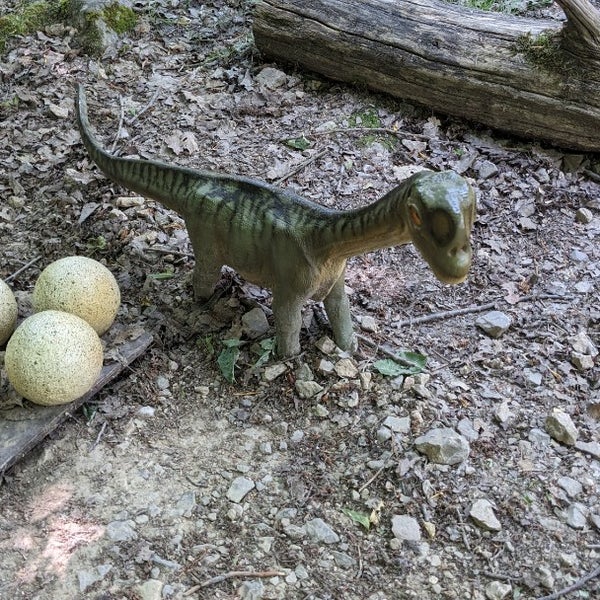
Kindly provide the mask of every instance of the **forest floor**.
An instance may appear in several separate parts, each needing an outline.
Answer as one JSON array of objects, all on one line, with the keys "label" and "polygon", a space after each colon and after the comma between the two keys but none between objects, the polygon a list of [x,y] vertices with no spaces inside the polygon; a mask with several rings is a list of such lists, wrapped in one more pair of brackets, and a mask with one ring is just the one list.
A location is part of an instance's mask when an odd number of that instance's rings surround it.
[{"label": "forest floor", "polygon": [[[19,300],[21,318],[29,314],[29,298],[39,271],[56,258],[80,253],[104,262],[120,281],[123,303],[106,345],[145,329],[155,337],[148,352],[4,475],[0,484],[0,599],[366,599],[535,599],[579,583],[569,598],[599,598],[600,578],[581,579],[598,569],[600,552],[600,391],[597,349],[600,344],[600,194],[598,158],[511,139],[412,105],[266,62],[252,46],[250,2],[232,1],[202,3],[161,0],[138,4],[140,21],[98,60],[78,51],[75,31],[60,25],[10,41],[0,65],[0,277],[5,279],[37,259],[10,282]],[[346,209],[376,200],[416,168],[455,169],[471,181],[479,196],[472,270],[467,282],[453,287],[439,283],[411,245],[383,250],[350,260],[346,279],[357,329],[366,339],[352,358],[328,349],[322,338],[330,333],[319,304],[305,306],[299,358],[255,364],[268,348],[247,338],[257,332],[243,325],[242,316],[258,306],[270,318],[270,293],[225,272],[222,297],[207,311],[194,303],[189,280],[194,261],[182,219],[155,203],[143,201],[105,179],[89,161],[74,123],[73,98],[76,81],[86,84],[91,123],[107,147],[132,155],[266,180],[327,206]],[[436,429],[453,430],[465,454],[458,464],[438,464],[418,449],[417,438]],[[379,372],[382,349],[420,353],[428,358],[423,374],[389,377]],[[224,340],[242,338],[233,384],[227,381],[216,363]],[[475,321],[495,308],[511,321],[499,337],[490,337]],[[0,414],[22,402],[0,377]],[[546,421],[557,411],[568,422],[564,443]]]}]

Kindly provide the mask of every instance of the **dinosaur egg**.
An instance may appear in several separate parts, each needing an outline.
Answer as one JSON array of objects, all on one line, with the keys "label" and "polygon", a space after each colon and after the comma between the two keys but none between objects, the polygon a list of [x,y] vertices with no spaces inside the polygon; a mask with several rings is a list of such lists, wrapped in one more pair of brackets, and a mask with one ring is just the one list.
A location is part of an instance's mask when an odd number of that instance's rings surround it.
[{"label": "dinosaur egg", "polygon": [[80,397],[90,390],[101,371],[103,362],[103,348],[99,337],[93,328],[81,318],[69,313],[52,310],[47,310],[33,315],[24,320],[14,332],[7,345],[5,355],[5,367],[8,379],[18,393],[34,403],[47,406],[68,403]]},{"label": "dinosaur egg", "polygon": [[15,329],[18,313],[17,303],[11,289],[4,281],[0,279],[0,346],[2,346],[9,338]]},{"label": "dinosaur egg", "polygon": [[102,264],[92,259],[81,256],[70,256],[58,260],[47,266],[40,275],[33,291],[33,306],[35,313],[47,310],[57,310],[75,314],[89,323],[100,336],[114,323],[120,303],[120,291],[114,275]]}]

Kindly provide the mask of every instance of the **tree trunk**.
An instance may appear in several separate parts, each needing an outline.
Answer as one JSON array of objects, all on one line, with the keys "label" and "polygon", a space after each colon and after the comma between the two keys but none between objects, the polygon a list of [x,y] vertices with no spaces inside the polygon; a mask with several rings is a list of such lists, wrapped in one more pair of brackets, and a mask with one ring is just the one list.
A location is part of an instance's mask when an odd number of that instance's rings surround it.
[{"label": "tree trunk", "polygon": [[426,105],[439,112],[470,119],[519,136],[547,141],[566,148],[588,151],[600,151],[600,12],[587,0],[557,0],[567,16],[566,22],[525,18],[469,9],[434,0],[259,0],[254,19],[254,35],[257,46],[265,55],[301,66],[337,80],[366,85],[376,90]]}]

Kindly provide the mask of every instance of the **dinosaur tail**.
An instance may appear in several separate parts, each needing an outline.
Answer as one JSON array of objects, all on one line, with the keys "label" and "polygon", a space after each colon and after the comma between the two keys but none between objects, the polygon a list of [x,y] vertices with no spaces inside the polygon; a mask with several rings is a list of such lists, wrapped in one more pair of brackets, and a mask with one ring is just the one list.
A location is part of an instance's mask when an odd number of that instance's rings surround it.
[{"label": "dinosaur tail", "polygon": [[82,140],[91,158],[107,177],[126,188],[146,197],[159,201],[169,208],[184,215],[187,211],[194,191],[209,181],[210,177],[204,177],[202,172],[166,164],[155,161],[123,158],[114,156],[102,148],[99,142],[92,133],[87,114],[87,107],[85,91],[82,85],[78,83],[75,104],[77,121]]}]

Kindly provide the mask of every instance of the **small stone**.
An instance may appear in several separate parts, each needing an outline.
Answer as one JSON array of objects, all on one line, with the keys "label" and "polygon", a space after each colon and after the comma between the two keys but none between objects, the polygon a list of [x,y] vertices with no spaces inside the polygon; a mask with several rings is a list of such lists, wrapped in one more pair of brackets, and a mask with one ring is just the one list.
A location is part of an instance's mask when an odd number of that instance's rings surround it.
[{"label": "small stone", "polygon": [[337,566],[344,569],[351,569],[356,566],[356,560],[348,554],[341,552],[331,551],[331,555],[332,555]]},{"label": "small stone", "polygon": [[508,597],[512,590],[511,584],[497,581],[491,581],[485,588],[485,595],[488,600],[503,600]]},{"label": "small stone", "polygon": [[577,210],[575,217],[575,221],[583,224],[589,224],[593,219],[593,214],[591,210],[584,207],[582,207]]},{"label": "small stone", "polygon": [[240,503],[249,492],[255,488],[255,483],[251,478],[243,477],[238,477],[233,480],[227,492],[227,497],[231,502]]},{"label": "small stone", "polygon": [[303,431],[301,430],[295,430],[292,434],[290,438],[290,441],[295,444],[299,443],[300,442],[304,439],[305,435]]},{"label": "small stone", "polygon": [[274,90],[283,86],[287,83],[288,78],[286,73],[272,67],[265,67],[255,76],[255,82],[261,86],[268,88],[266,89]]},{"label": "small stone", "polygon": [[237,597],[241,600],[259,600],[264,597],[265,592],[264,583],[259,579],[248,581],[243,582],[241,586],[237,589]]},{"label": "small stone", "polygon": [[475,324],[491,337],[494,338],[499,338],[510,327],[512,320],[508,315],[500,311],[491,311],[476,319]]},{"label": "small stone", "polygon": [[359,373],[359,378],[361,385],[362,390],[367,391],[370,389],[372,378],[372,373],[367,371],[364,371]]},{"label": "small stone", "polygon": [[508,421],[512,414],[510,411],[508,401],[505,400],[495,409],[494,414],[495,417],[500,424],[504,424]]},{"label": "small stone", "polygon": [[134,541],[138,536],[133,527],[133,521],[116,520],[108,524],[106,528],[106,535],[113,541],[117,542]]},{"label": "small stone", "polygon": [[154,417],[155,413],[155,408],[151,406],[142,406],[137,409],[136,414],[138,417],[143,418],[149,418]]},{"label": "small stone", "polygon": [[555,440],[563,443],[567,445],[573,445],[577,440],[578,432],[569,415],[558,409],[554,409],[550,415],[546,418],[545,425],[546,430],[551,437]]},{"label": "small stone", "polygon": [[309,381],[297,380],[295,383],[296,390],[301,398],[306,399],[310,398],[321,392],[324,388],[321,385],[314,381]]},{"label": "small stone", "polygon": [[600,443],[596,442],[587,442],[579,441],[575,443],[575,448],[585,453],[590,455],[599,460],[600,460]]},{"label": "small stone", "polygon": [[283,363],[276,363],[278,364],[269,365],[264,369],[263,374],[263,379],[268,382],[272,382],[283,374],[288,370],[287,366]]},{"label": "small stone", "polygon": [[592,356],[587,354],[583,354],[576,352],[571,352],[571,363],[580,371],[586,371],[592,369],[594,366],[594,360]]},{"label": "small stone", "polygon": [[527,383],[533,386],[540,386],[542,382],[542,375],[540,372],[529,369],[523,369],[523,375]]},{"label": "small stone", "polygon": [[340,538],[331,527],[326,522],[319,518],[315,518],[305,523],[304,528],[307,534],[313,541],[331,544],[339,542]]},{"label": "small stone", "polygon": [[336,374],[340,377],[351,379],[357,377],[358,373],[358,369],[352,360],[348,358],[343,358],[336,362],[334,367]]},{"label": "small stone", "polygon": [[448,428],[438,428],[429,431],[425,435],[418,437],[415,441],[415,445],[418,451],[427,455],[431,461],[440,464],[454,465],[463,461],[469,456],[470,448],[468,441],[452,429]]},{"label": "small stone", "polygon": [[196,506],[196,499],[194,491],[189,491],[182,494],[176,505],[176,510],[179,515],[183,516],[188,518],[192,516],[193,511]]},{"label": "small stone", "polygon": [[269,324],[265,314],[261,308],[256,307],[242,315],[242,330],[248,338],[253,339],[263,336],[269,331]]},{"label": "small stone", "polygon": [[321,404],[317,404],[314,409],[314,412],[317,417],[322,418],[327,418],[330,414],[328,409],[323,405]]},{"label": "small stone", "polygon": [[467,441],[472,442],[476,441],[479,437],[479,433],[475,429],[471,421],[466,418],[462,418],[457,425],[457,430]]},{"label": "small stone", "polygon": [[318,366],[317,367],[318,371],[325,375],[331,375],[334,371],[334,363],[324,358],[322,358],[319,362]]},{"label": "small stone", "polygon": [[589,255],[584,252],[578,249],[573,249],[570,254],[570,257],[573,261],[578,262],[585,262],[589,260]]},{"label": "small stone", "polygon": [[378,328],[376,320],[371,316],[363,316],[360,320],[360,326],[363,331],[370,332],[377,332]]},{"label": "small stone", "polygon": [[327,336],[323,336],[316,342],[315,346],[323,353],[327,355],[333,354],[336,350],[336,343]]},{"label": "small stone", "polygon": [[469,514],[478,527],[488,531],[500,531],[502,527],[501,524],[495,515],[492,503],[486,499],[478,499],[473,504],[470,510]]},{"label": "small stone", "polygon": [[415,518],[408,515],[394,515],[392,518],[392,530],[393,534],[398,540],[407,541],[419,541],[421,538],[421,533],[419,523]]},{"label": "small stone", "polygon": [[487,179],[494,176],[498,173],[498,167],[492,162],[488,160],[483,160],[478,167],[478,174],[480,179]]},{"label": "small stone", "polygon": [[392,436],[392,432],[386,427],[382,427],[377,430],[376,435],[376,439],[379,443],[383,443],[389,440]]},{"label": "small stone", "polygon": [[162,594],[163,582],[156,579],[149,579],[143,583],[136,586],[136,591],[138,596],[140,600],[162,600]]},{"label": "small stone", "polygon": [[312,371],[310,367],[307,363],[301,363],[296,370],[295,374],[297,380],[310,381],[314,380],[314,376]]},{"label": "small stone", "polygon": [[598,350],[597,348],[591,339],[584,331],[580,331],[578,334],[569,338],[569,342],[574,352],[582,354],[586,354],[594,357],[598,355]]},{"label": "small stone", "polygon": [[170,382],[168,378],[162,375],[159,375],[156,379],[156,384],[159,390],[163,391],[168,389],[170,385]]},{"label": "small stone", "polygon": [[581,483],[569,477],[565,476],[566,477],[561,477],[557,480],[557,484],[566,492],[568,496],[573,497],[577,496],[582,492],[583,488]]},{"label": "small stone", "polygon": [[548,445],[550,442],[550,436],[545,432],[538,428],[532,428],[529,432],[528,436],[528,440],[534,445],[540,447]]},{"label": "small stone", "polygon": [[387,416],[383,423],[383,426],[388,428],[392,431],[398,433],[410,433],[410,417],[403,417]]},{"label": "small stone", "polygon": [[588,511],[586,507],[579,503],[573,503],[567,508],[566,513],[566,521],[569,526],[575,529],[582,529],[586,526],[587,520],[587,515]]}]

